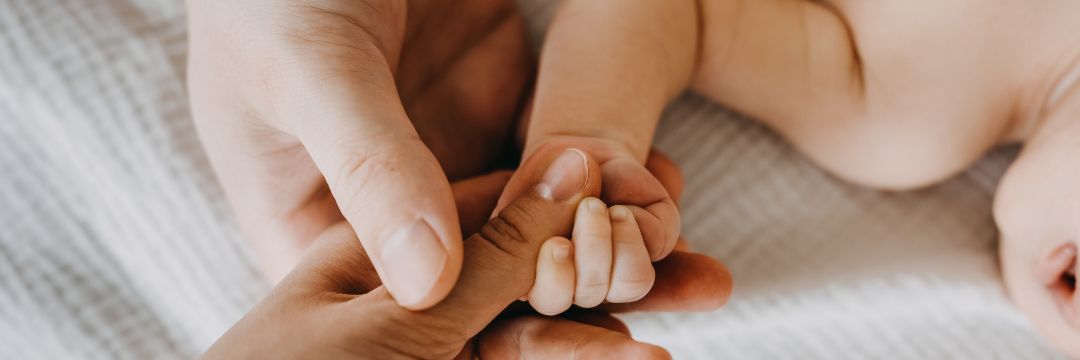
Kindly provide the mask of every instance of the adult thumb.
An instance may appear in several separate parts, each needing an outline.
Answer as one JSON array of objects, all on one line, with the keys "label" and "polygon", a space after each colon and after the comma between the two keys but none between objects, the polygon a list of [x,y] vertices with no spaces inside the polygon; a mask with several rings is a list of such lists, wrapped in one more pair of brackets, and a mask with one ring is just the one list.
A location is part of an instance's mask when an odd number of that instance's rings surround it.
[{"label": "adult thumb", "polygon": [[384,284],[400,305],[410,309],[424,309],[443,299],[455,282],[461,267],[462,239],[453,195],[449,183],[436,158],[420,139],[408,118],[398,96],[389,62],[373,51],[354,54],[350,59],[367,64],[362,78],[345,76],[356,72],[312,70],[289,84],[294,93],[303,95],[288,99],[288,104],[281,106],[282,115],[289,120],[288,125],[306,149],[324,177],[341,212],[355,231]]}]

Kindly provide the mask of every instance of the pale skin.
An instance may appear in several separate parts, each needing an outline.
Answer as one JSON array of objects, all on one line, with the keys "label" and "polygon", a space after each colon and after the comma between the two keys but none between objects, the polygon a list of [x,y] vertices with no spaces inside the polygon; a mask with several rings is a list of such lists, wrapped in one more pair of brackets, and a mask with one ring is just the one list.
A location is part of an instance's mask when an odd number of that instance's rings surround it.
[{"label": "pale skin", "polygon": [[[603,201],[595,197],[584,198],[576,207],[573,227],[568,237],[556,236],[544,241],[536,261],[536,276],[531,289],[521,300],[525,300],[541,314],[554,315],[565,312],[573,305],[583,308],[593,308],[603,303],[614,304],[635,303],[648,295],[658,277],[651,263],[651,257],[633,213],[628,206],[617,205],[608,207]],[[677,199],[681,192],[682,176],[675,164],[659,152],[651,151],[644,166],[672,197]],[[585,154],[579,149],[569,149],[560,154],[553,162],[573,162]],[[675,250],[685,250],[685,244],[680,238]]]},{"label": "pale skin", "polygon": [[[1080,298],[1075,295],[1076,244],[1080,235],[1080,167],[1074,164],[1080,157],[1080,86],[1076,85],[1080,74],[1080,2],[1059,0],[968,0],[884,2],[845,0],[698,0],[619,2],[570,0],[563,3],[546,37],[525,144],[525,161],[504,193],[504,203],[525,189],[516,184],[519,174],[533,174],[557,148],[576,147],[616,164],[602,168],[605,189],[600,199],[632,210],[652,260],[663,256],[678,228],[678,214],[665,212],[667,200],[653,180],[639,170],[664,105],[687,87],[773,128],[816,163],[842,179],[879,189],[906,190],[938,183],[965,169],[992,147],[1003,143],[1024,142],[1024,151],[1008,171],[996,194],[994,215],[1001,232],[1000,252],[1004,282],[1016,304],[1057,347],[1080,357]],[[552,249],[567,244],[562,240],[552,240]]]},{"label": "pale skin", "polygon": [[233,1],[187,0],[190,50],[187,75],[193,115],[204,148],[269,281],[278,282],[302,257],[314,237],[343,220],[352,226],[388,289],[402,306],[416,310],[433,306],[448,294],[462,268],[462,238],[450,182],[488,171],[508,140],[533,65],[527,46],[523,20],[511,0],[243,0]]},{"label": "pale skin", "polygon": [[[609,209],[602,201],[596,198],[586,198],[577,206],[572,239],[559,236],[551,238],[543,243],[537,262],[537,272],[534,284],[527,297],[530,304],[541,314],[554,315],[568,310],[571,305],[587,308],[595,307],[605,301],[612,303],[624,303],[636,301],[647,295],[655,279],[655,274],[639,229],[630,210],[624,206],[613,206]],[[577,278],[578,272],[593,276]]]},{"label": "pale skin", "polygon": [[[500,207],[528,190],[524,185],[534,178],[541,166],[562,150],[569,148],[581,149],[600,162],[603,192],[599,198],[584,202],[578,210],[573,235],[569,238],[553,238],[546,242],[538,262],[537,279],[527,299],[541,313],[552,314],[564,311],[572,304],[590,309],[604,302],[617,303],[631,302],[647,294],[655,279],[650,262],[661,259],[675,249],[679,234],[679,214],[673,197],[646,167],[651,142],[659,116],[665,105],[682,90],[690,79],[695,60],[696,24],[683,19],[693,18],[693,2],[644,2],[624,7],[595,2],[567,2],[550,29],[541,58],[541,70],[529,117],[521,167],[515,172],[500,201]],[[663,56],[640,56],[642,50]],[[590,36],[579,36],[587,28]]]},{"label": "pale skin", "polygon": [[[393,301],[410,310],[430,309],[449,295],[464,265],[460,223],[471,222],[476,215],[455,203],[449,181],[471,176],[490,168],[509,134],[531,68],[522,20],[510,0],[422,1],[375,0],[219,1],[188,0],[190,37],[189,82],[193,114],[203,143],[243,228],[250,238],[269,281],[277,282],[299,262],[315,236],[348,224]],[[631,150],[614,141],[581,145],[600,160],[593,182],[606,181],[601,198],[625,205],[610,209],[593,197],[587,204],[599,204],[602,211],[583,212],[571,238],[578,245],[574,257],[579,289],[558,287],[560,293],[575,292],[574,303],[591,308],[606,300],[628,310],[652,302],[647,295],[657,274],[649,263],[671,253],[678,237],[677,189],[670,188],[674,166],[650,153],[648,145]],[[553,156],[568,147],[550,146],[548,152],[529,150],[531,169],[517,172],[514,189],[536,182],[542,153]],[[549,270],[564,275],[567,267],[541,262],[540,290]],[[651,295],[675,289],[673,297],[683,296],[683,290],[667,282]],[[544,246],[544,254],[551,254],[559,238]],[[525,194],[501,198],[504,204]]]}]

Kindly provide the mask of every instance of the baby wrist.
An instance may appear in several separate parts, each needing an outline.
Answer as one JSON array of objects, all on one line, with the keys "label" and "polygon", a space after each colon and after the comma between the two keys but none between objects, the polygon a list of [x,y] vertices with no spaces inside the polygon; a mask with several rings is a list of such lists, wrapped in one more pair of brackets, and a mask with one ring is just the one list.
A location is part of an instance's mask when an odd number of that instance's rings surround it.
[{"label": "baby wrist", "polygon": [[527,158],[541,150],[551,147],[560,148],[578,148],[589,153],[599,151],[629,154],[643,165],[652,145],[647,141],[643,141],[624,134],[614,133],[597,134],[587,133],[564,133],[529,134],[526,139],[522,158]]}]

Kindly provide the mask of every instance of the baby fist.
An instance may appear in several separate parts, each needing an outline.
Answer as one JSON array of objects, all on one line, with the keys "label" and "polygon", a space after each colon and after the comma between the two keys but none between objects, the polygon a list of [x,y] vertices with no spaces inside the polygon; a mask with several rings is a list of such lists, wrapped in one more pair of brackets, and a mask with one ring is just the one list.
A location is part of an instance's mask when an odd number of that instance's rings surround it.
[{"label": "baby fist", "polygon": [[576,136],[560,136],[547,140],[525,156],[521,165],[511,178],[499,201],[497,211],[513,200],[525,194],[529,189],[530,184],[536,183],[543,175],[546,166],[567,149],[579,149],[589,154],[600,164],[601,190],[600,200],[609,205],[624,205],[632,213],[639,228],[650,257],[654,261],[662,259],[674,249],[680,232],[680,218],[675,202],[665,187],[628,148],[617,142],[606,139]]}]

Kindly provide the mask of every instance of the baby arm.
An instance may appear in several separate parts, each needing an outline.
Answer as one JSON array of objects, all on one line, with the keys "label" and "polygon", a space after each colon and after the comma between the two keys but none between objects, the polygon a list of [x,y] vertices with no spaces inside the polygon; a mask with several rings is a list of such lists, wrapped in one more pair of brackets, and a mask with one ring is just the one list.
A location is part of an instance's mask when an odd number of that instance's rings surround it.
[{"label": "baby arm", "polygon": [[541,56],[537,88],[526,141],[526,156],[555,137],[572,136],[605,140],[621,147],[639,162],[643,162],[648,151],[659,116],[667,103],[687,86],[696,61],[697,35],[697,13],[694,0],[618,2],[571,0],[565,2],[551,25]]},{"label": "baby arm", "polygon": [[[529,116],[522,165],[515,174],[502,198],[502,205],[522,194],[528,183],[542,171],[536,165],[545,163],[565,149],[576,148],[587,152],[600,163],[603,192],[600,199],[609,204],[623,205],[633,216],[652,260],[659,260],[674,248],[679,232],[679,214],[670,195],[644,166],[659,117],[665,105],[687,85],[695,64],[697,36],[697,12],[694,1],[607,2],[571,0],[564,3],[550,28],[542,55],[535,98]],[[579,270],[576,282],[584,282]]]},{"label": "baby arm", "polygon": [[[609,208],[598,198],[586,198],[577,207],[572,240],[561,237],[553,237],[543,244],[537,260],[537,270],[534,284],[527,298],[531,305],[542,314],[553,315],[563,312],[573,304],[585,307],[593,307],[603,302],[622,303],[639,300],[649,292],[655,279],[655,273],[639,229],[628,207],[615,205]],[[576,273],[580,272],[600,273],[608,281],[581,283],[575,283]]]}]

